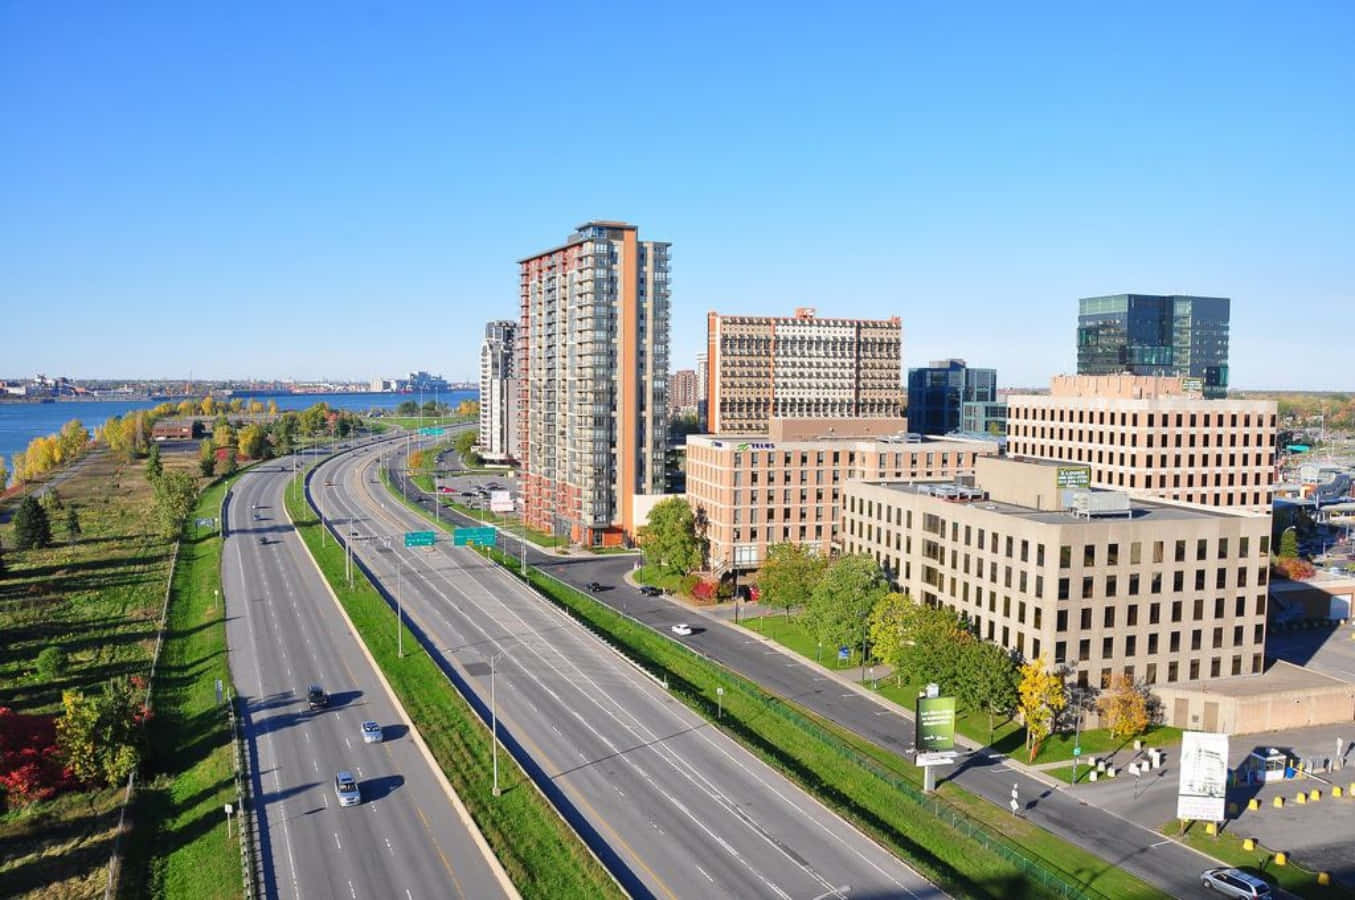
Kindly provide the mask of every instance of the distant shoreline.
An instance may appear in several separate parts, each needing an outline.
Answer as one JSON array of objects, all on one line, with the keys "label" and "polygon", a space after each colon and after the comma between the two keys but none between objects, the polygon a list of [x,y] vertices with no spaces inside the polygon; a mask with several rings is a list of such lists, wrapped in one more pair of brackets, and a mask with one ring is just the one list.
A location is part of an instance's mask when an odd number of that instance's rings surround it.
[{"label": "distant shoreline", "polygon": [[[9,395],[0,395],[0,403],[38,405],[42,404],[108,402],[144,402],[148,403],[175,402],[187,399],[200,399],[202,394],[163,395],[159,394],[120,394],[100,396],[24,397]],[[419,392],[409,391],[403,392],[337,391],[246,391],[223,396],[221,400],[273,397],[315,397],[338,396],[409,397],[418,396]],[[477,390],[474,388],[451,388],[444,392],[425,392],[425,396],[429,397],[436,393],[454,394]]]}]

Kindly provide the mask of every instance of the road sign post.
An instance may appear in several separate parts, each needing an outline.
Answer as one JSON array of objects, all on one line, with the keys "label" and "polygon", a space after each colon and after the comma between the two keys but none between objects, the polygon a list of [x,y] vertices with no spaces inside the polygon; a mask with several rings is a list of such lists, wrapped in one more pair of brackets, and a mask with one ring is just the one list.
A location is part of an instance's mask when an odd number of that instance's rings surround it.
[{"label": "road sign post", "polygon": [[436,538],[436,533],[432,531],[419,531],[417,532],[407,532],[404,537],[405,548],[434,546]]}]

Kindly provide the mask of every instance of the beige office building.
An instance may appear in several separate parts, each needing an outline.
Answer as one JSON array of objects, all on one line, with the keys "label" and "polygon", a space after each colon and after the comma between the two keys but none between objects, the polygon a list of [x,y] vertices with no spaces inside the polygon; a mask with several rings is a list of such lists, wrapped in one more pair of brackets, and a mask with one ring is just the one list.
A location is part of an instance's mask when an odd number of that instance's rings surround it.
[{"label": "beige office building", "polygon": [[669,244],[638,239],[637,227],[621,222],[594,221],[583,224],[564,244],[520,260],[520,310],[515,363],[520,390],[517,414],[524,511],[526,524],[589,545],[616,545],[635,530],[635,497],[663,492],[667,429],[667,386],[669,331]]},{"label": "beige office building", "polygon": [[1092,485],[1143,495],[1214,506],[1269,512],[1273,495],[1277,404],[1273,401],[1204,398],[1199,379],[1160,376],[1106,375],[1054,377],[1049,395],[1008,395],[1007,451],[1010,456],[1087,464],[1092,472]]},{"label": "beige office building", "polygon": [[1136,500],[1121,492],[1071,488],[1091,476],[1086,466],[978,457],[972,482],[886,483],[850,481],[843,486],[842,551],[874,555],[898,586],[919,601],[945,605],[970,617],[979,635],[1032,660],[1043,654],[1080,682],[1104,687],[1117,672],[1153,685],[1262,672],[1270,528],[1268,516],[1154,500]]},{"label": "beige office building", "polygon": [[721,573],[735,567],[744,572],[762,565],[770,545],[786,541],[810,545],[826,557],[832,548],[840,519],[842,491],[849,479],[947,478],[973,472],[977,456],[997,453],[996,443],[983,441],[931,441],[908,443],[903,439],[868,433],[873,425],[887,424],[902,432],[904,420],[806,421],[774,420],[768,437],[693,435],[686,439],[686,499],[705,523],[711,566]]},{"label": "beige office building", "polygon": [[883,320],[817,318],[813,308],[798,308],[792,317],[734,316],[708,312],[707,376],[706,380],[707,430],[714,434],[766,434],[771,418],[899,418],[904,414],[901,369],[902,333],[899,317]]}]

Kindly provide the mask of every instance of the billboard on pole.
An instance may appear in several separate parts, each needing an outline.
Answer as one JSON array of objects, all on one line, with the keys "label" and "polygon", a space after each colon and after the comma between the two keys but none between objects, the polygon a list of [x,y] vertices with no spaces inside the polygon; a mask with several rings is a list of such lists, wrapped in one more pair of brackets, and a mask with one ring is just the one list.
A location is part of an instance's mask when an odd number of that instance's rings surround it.
[{"label": "billboard on pole", "polygon": [[956,702],[954,697],[937,697],[919,697],[916,702],[915,727],[916,725],[915,746],[918,753],[946,751],[954,750],[955,720]]},{"label": "billboard on pole", "polygon": [[1205,821],[1223,821],[1225,816],[1228,763],[1228,735],[1202,732],[1183,732],[1180,754],[1180,779],[1178,793],[1177,818]]}]

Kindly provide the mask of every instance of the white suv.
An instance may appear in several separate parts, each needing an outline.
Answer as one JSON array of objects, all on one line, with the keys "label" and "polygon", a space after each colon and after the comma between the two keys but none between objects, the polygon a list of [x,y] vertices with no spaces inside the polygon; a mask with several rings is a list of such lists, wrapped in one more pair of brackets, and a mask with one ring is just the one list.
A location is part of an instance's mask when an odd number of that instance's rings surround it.
[{"label": "white suv", "polygon": [[1269,900],[1273,896],[1270,885],[1261,879],[1235,868],[1213,868],[1204,871],[1201,876],[1202,887],[1219,892],[1225,896],[1250,900]]}]

